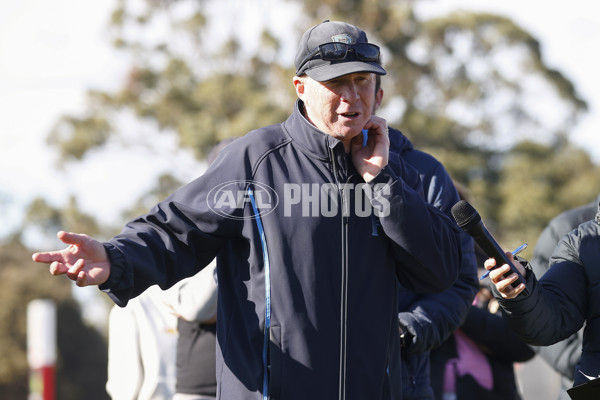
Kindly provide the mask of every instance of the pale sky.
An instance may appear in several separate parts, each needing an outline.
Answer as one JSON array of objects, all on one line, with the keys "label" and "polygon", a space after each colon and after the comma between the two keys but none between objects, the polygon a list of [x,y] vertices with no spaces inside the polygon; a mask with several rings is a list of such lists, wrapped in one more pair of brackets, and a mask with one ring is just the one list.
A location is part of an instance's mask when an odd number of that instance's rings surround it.
[{"label": "pale sky", "polygon": [[455,10],[484,11],[506,16],[529,32],[540,41],[543,58],[548,65],[560,71],[575,84],[577,90],[588,103],[589,111],[572,132],[570,139],[575,143],[587,149],[596,163],[600,162],[600,136],[596,133],[600,125],[600,56],[597,49],[600,49],[600,3],[584,0],[559,1],[517,0],[429,0],[427,8],[432,15],[442,14]]},{"label": "pale sky", "polygon": [[[69,195],[78,193],[83,210],[108,222],[119,223],[121,208],[150,187],[156,173],[175,168],[190,178],[197,175],[200,167],[190,154],[179,151],[173,138],[167,137],[151,145],[151,157],[144,146],[123,151],[112,150],[108,159],[106,152],[92,156],[90,161],[72,171],[57,172],[53,165],[56,154],[45,145],[44,139],[61,114],[77,114],[85,109],[85,90],[92,88],[110,89],[117,86],[126,62],[111,48],[107,27],[110,12],[117,0],[90,2],[71,0],[24,0],[16,1],[0,0],[0,219],[3,227],[16,225],[22,217],[23,207],[35,196],[42,196],[55,205],[64,204]],[[573,131],[572,140],[588,149],[596,161],[600,163],[600,138],[595,132],[600,123],[600,58],[596,53],[600,45],[600,7],[589,0],[572,0],[568,2],[540,2],[536,0],[483,1],[479,0],[430,0],[426,8],[433,15],[459,9],[490,11],[508,16],[537,37],[542,42],[542,50],[547,63],[561,71],[573,81],[590,106],[590,113]],[[144,129],[137,129],[132,135],[132,140],[144,141]],[[121,193],[109,197],[102,193]]]}]

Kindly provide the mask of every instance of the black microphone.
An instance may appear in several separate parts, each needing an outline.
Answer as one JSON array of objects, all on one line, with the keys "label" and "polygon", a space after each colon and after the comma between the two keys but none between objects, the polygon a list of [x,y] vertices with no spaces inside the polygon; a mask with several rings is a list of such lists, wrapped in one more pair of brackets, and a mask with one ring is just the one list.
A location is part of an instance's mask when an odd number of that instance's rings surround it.
[{"label": "black microphone", "polygon": [[[518,276],[518,280],[512,283],[512,288],[516,287],[520,283],[526,284],[525,279],[509,260],[504,251],[486,228],[482,221],[480,216],[476,210],[466,200],[461,200],[452,207],[451,212],[458,226],[472,237],[488,257],[493,257],[496,261],[496,265],[493,269],[497,268],[507,263],[511,268],[512,272],[516,272]],[[502,276],[506,277],[512,273],[510,271]],[[527,294],[528,291],[526,287],[523,293]]]}]

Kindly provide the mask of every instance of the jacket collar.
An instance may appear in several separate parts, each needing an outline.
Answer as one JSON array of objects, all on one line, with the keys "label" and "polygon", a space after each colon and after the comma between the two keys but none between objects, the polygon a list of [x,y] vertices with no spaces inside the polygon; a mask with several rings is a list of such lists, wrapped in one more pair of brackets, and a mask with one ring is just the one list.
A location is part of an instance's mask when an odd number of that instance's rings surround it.
[{"label": "jacket collar", "polygon": [[331,155],[331,149],[342,149],[337,151],[344,152],[344,147],[341,141],[323,132],[316,127],[305,118],[302,112],[304,106],[302,101],[298,99],[295,104],[293,112],[290,116],[284,123],[284,128],[288,134],[296,144],[313,155],[323,159],[329,159]]}]

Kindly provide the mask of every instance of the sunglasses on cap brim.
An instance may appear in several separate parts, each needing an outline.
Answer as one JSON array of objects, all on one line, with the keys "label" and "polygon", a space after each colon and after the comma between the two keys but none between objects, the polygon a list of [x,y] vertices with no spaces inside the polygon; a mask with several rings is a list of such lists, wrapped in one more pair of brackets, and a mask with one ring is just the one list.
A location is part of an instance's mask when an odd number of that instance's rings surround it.
[{"label": "sunglasses on cap brim", "polygon": [[369,43],[364,43],[350,44],[338,42],[331,42],[329,43],[321,44],[303,60],[298,69],[300,72],[306,63],[318,55],[320,55],[320,58],[325,61],[335,61],[344,60],[347,56],[349,52],[354,52],[357,59],[363,61],[380,63],[380,48],[376,45]]}]

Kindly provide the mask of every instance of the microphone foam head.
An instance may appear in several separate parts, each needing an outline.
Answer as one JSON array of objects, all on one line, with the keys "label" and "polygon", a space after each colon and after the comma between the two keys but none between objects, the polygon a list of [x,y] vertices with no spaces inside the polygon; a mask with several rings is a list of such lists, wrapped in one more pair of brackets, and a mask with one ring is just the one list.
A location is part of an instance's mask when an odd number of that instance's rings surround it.
[{"label": "microphone foam head", "polygon": [[451,212],[458,226],[464,230],[468,230],[472,227],[480,222],[481,218],[476,210],[465,200],[461,200],[452,207]]}]

